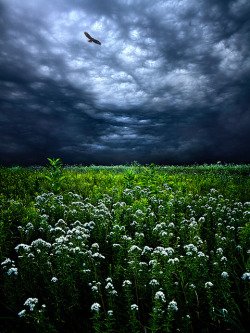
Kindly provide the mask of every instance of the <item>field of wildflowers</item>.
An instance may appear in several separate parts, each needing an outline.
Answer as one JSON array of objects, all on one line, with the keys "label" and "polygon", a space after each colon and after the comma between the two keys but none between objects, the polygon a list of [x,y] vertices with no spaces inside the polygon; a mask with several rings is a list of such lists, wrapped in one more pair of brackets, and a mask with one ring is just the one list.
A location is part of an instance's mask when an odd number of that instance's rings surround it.
[{"label": "field of wildflowers", "polygon": [[153,164],[145,167],[135,163],[129,166],[103,167],[63,166],[52,169],[40,167],[26,168],[16,167],[10,168],[0,167],[0,253],[1,259],[0,332],[147,332],[247,332],[250,321],[250,188],[250,165],[211,165],[180,167],[158,167]]}]

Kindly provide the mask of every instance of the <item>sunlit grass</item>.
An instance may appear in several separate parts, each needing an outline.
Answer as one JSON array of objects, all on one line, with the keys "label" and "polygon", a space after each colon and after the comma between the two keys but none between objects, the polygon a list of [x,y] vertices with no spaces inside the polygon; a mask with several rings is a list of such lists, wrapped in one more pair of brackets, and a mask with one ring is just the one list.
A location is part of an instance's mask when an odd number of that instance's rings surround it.
[{"label": "sunlit grass", "polygon": [[177,167],[160,167],[153,165],[144,167],[135,163],[127,166],[97,167],[65,166],[57,176],[59,182],[52,193],[53,176],[48,168],[0,168],[1,192],[0,243],[1,265],[1,319],[3,330],[50,332],[220,332],[228,331],[246,332],[249,319],[250,243],[249,166],[224,165]]}]

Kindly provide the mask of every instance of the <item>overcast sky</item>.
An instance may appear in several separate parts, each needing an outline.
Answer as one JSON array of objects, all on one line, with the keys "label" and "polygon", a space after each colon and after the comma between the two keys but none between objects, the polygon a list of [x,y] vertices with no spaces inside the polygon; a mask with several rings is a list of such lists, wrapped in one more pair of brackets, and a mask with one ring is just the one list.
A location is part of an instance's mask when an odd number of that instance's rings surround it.
[{"label": "overcast sky", "polygon": [[[24,165],[45,164],[47,157],[61,158],[64,164],[122,164],[134,161],[142,163],[173,164],[209,163],[218,161],[239,163],[250,161],[250,0],[52,0],[0,0],[0,165]],[[88,43],[85,31],[103,44]]]}]

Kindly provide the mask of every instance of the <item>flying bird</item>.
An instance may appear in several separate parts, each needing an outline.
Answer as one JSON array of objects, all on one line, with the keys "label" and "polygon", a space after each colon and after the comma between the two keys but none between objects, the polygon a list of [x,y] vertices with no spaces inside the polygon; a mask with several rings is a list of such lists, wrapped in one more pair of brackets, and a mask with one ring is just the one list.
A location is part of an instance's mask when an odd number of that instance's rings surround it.
[{"label": "flying bird", "polygon": [[93,42],[97,44],[101,45],[101,42],[93,38],[86,32],[84,32],[85,36],[90,40],[87,41],[91,43],[92,42]]}]

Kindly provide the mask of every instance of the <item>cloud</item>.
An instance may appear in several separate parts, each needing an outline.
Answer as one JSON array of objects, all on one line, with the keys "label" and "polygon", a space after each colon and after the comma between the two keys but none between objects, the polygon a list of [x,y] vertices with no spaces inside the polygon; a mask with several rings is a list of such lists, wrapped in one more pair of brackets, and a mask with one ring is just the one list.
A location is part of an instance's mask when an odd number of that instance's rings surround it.
[{"label": "cloud", "polygon": [[[198,2],[194,0],[169,1],[111,0],[104,2],[100,0],[73,1],[25,0],[2,0],[0,4],[1,15],[0,24],[0,62],[1,70],[0,85],[1,163],[41,163],[46,155],[58,156],[72,163],[84,160],[88,163],[123,163],[132,159],[143,162],[176,163],[187,163],[191,161],[250,161],[250,155],[246,148],[248,141],[249,84],[250,64],[249,39],[250,35],[249,2],[244,0],[226,1],[208,1]],[[86,41],[84,30],[102,42],[101,46]]]}]

